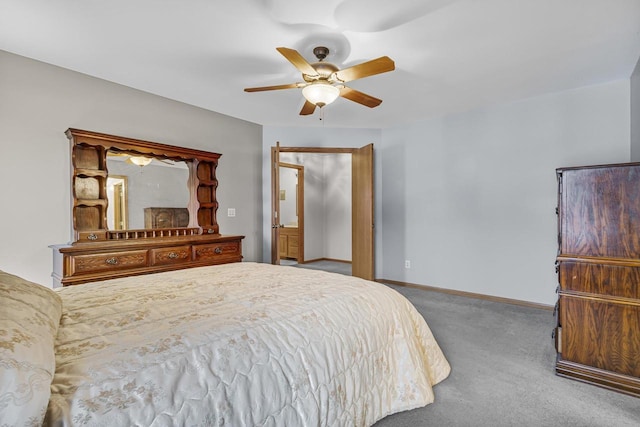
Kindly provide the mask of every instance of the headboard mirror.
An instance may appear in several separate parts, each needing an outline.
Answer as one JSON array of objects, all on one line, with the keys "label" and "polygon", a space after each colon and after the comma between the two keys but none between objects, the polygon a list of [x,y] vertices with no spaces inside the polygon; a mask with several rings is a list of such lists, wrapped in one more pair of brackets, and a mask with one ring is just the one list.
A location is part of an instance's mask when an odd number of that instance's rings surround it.
[{"label": "headboard mirror", "polygon": [[73,242],[88,242],[170,237],[200,234],[220,234],[216,218],[217,205],[216,194],[217,183],[216,168],[220,154],[70,128],[65,132],[71,143]]}]

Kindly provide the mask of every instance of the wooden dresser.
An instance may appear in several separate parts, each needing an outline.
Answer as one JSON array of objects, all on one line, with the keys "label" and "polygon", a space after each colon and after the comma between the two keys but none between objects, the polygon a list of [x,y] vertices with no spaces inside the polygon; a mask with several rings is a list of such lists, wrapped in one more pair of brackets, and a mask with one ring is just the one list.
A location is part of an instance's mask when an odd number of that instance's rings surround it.
[{"label": "wooden dresser", "polygon": [[[73,232],[72,240],[69,244],[53,245],[53,286],[63,286],[127,276],[242,261],[242,236],[220,234],[216,216],[218,205],[216,194],[218,184],[216,170],[221,154],[69,128],[66,133],[70,141],[71,161],[71,212]],[[108,161],[112,156],[124,161],[142,157],[149,160],[144,167],[154,160],[167,164],[181,163],[181,167],[188,169],[188,179],[184,188],[188,195],[189,202],[187,208],[157,208],[136,206],[136,213],[144,213],[145,224],[143,229],[109,230],[107,216],[110,204],[108,184]],[[163,179],[155,175],[155,180],[148,184],[152,187],[159,187]],[[141,174],[141,170],[135,162],[136,174]],[[134,199],[118,205],[129,206]]]},{"label": "wooden dresser", "polygon": [[147,240],[143,239],[99,244],[86,243],[71,245],[53,245],[54,253],[54,270],[52,275],[55,287],[71,285],[120,277],[210,265],[242,261],[242,248],[241,243],[243,236],[225,236],[193,235],[195,236]]},{"label": "wooden dresser", "polygon": [[558,323],[555,331],[557,355],[556,374],[640,397],[640,163],[564,168],[557,170],[559,190],[558,199],[558,236],[559,248],[556,265],[559,280]]}]

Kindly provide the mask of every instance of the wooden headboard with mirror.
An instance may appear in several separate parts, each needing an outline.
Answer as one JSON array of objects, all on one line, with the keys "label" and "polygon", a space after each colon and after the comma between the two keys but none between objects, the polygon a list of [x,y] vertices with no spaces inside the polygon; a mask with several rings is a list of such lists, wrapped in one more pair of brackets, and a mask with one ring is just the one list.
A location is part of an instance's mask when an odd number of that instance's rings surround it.
[{"label": "wooden headboard with mirror", "polygon": [[52,245],[54,252],[54,286],[82,283],[96,280],[228,262],[241,261],[241,236],[224,236],[220,234],[216,216],[218,206],[216,191],[218,183],[215,173],[221,154],[76,129],[67,129],[66,134],[70,141],[71,159],[71,210],[73,237],[70,244]]}]

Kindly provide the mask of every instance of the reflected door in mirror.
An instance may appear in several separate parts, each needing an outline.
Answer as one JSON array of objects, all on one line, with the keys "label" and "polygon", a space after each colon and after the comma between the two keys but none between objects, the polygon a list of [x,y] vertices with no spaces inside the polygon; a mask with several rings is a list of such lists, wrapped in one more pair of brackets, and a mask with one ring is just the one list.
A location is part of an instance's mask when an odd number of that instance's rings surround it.
[{"label": "reflected door in mirror", "polygon": [[128,209],[127,186],[127,176],[109,175],[107,182],[107,197],[109,201],[107,209],[107,228],[113,230],[124,230],[128,228]]}]

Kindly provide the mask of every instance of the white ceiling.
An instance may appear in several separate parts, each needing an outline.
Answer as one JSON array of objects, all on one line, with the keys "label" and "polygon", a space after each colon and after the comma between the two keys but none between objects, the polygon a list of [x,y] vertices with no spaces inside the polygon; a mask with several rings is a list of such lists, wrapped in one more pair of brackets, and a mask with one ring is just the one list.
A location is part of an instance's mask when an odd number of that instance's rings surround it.
[{"label": "white ceiling", "polygon": [[[629,78],[640,55],[640,0],[326,0],[319,2],[275,0],[0,0],[0,49],[256,123],[277,126],[311,126],[385,128],[426,118],[578,87]],[[395,60],[396,71],[350,82],[349,86],[384,100],[373,110],[342,98],[324,108],[324,123],[317,112],[312,116],[298,116],[304,101],[299,89],[252,93],[245,93],[242,88],[300,82],[300,73],[274,48],[282,46],[296,49],[312,63],[312,47],[323,44],[334,50],[328,59],[342,68],[385,55]]]}]

